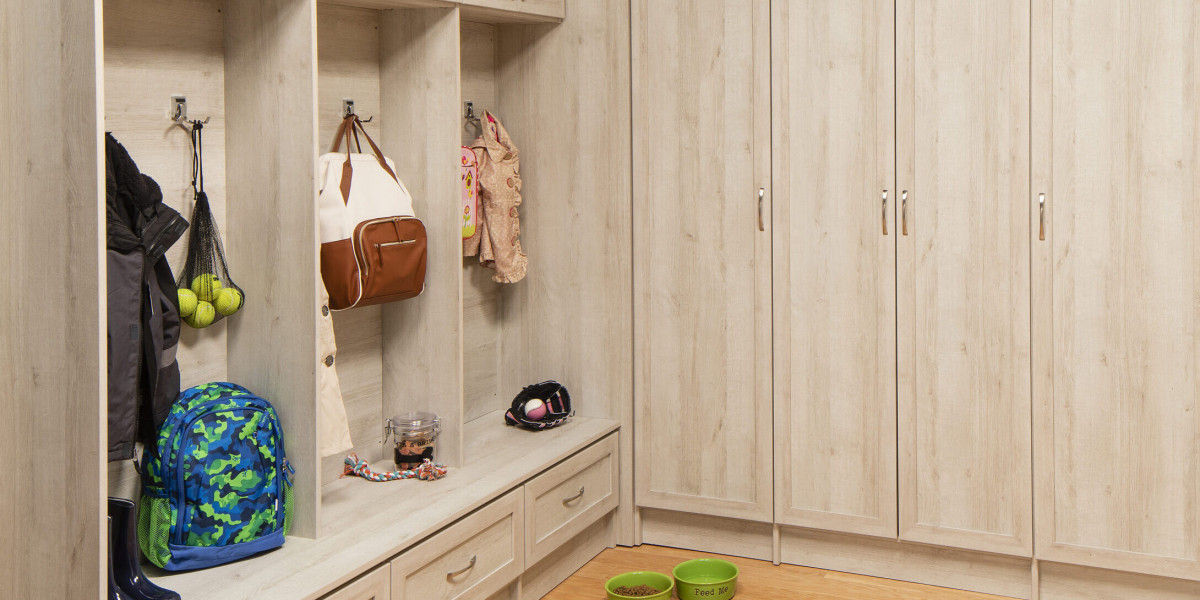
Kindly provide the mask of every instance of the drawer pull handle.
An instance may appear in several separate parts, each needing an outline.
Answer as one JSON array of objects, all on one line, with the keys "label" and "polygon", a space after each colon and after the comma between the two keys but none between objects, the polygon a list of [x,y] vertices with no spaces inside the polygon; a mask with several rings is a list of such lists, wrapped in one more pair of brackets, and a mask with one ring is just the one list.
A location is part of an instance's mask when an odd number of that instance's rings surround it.
[{"label": "drawer pull handle", "polygon": [[882,190],[882,233],[884,236],[888,236],[887,217],[887,210],[888,190]]},{"label": "drawer pull handle", "polygon": [[450,580],[472,569],[476,565],[477,556],[473,555],[470,560],[469,564],[465,567],[461,569],[447,573],[447,579]]},{"label": "drawer pull handle", "polygon": [[568,498],[563,499],[562,503],[565,505],[580,499],[585,494],[585,489],[582,485],[577,494]]},{"label": "drawer pull handle", "polygon": [[1039,241],[1045,241],[1045,207],[1046,193],[1039,193]]}]

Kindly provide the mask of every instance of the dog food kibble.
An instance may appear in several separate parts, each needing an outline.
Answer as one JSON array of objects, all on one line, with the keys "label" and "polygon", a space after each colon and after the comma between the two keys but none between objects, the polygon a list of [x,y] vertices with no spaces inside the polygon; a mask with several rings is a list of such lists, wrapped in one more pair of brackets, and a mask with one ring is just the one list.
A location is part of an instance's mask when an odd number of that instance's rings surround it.
[{"label": "dog food kibble", "polygon": [[614,592],[619,595],[633,597],[648,597],[659,593],[661,591],[644,584],[635,586],[620,586],[615,589]]}]

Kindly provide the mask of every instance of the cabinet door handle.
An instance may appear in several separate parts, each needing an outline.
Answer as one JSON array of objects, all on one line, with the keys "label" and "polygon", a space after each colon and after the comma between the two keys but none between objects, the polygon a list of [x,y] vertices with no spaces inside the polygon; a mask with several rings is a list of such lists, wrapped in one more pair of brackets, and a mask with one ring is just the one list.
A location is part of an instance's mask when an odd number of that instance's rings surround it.
[{"label": "cabinet door handle", "polygon": [[763,204],[765,192],[765,189],[760,187],[758,191],[757,201],[758,221],[758,225],[759,231],[765,231],[765,228],[763,214]]},{"label": "cabinet door handle", "polygon": [[470,560],[469,564],[465,567],[461,569],[447,573],[447,579],[449,580],[454,578],[470,570],[475,566],[477,557],[476,555],[473,555]]},{"label": "cabinet door handle", "polygon": [[888,194],[888,190],[882,190],[882,235],[887,236],[888,234],[887,206]]},{"label": "cabinet door handle", "polygon": [[1045,239],[1045,205],[1046,193],[1039,193],[1039,240],[1044,241]]},{"label": "cabinet door handle", "polygon": [[581,486],[578,493],[568,498],[563,499],[562,502],[565,506],[566,505],[579,499],[584,495],[585,490],[584,486]]},{"label": "cabinet door handle", "polygon": [[902,235],[906,236],[908,235],[907,220],[907,198],[908,194],[907,190],[903,190],[901,200],[901,213]]}]

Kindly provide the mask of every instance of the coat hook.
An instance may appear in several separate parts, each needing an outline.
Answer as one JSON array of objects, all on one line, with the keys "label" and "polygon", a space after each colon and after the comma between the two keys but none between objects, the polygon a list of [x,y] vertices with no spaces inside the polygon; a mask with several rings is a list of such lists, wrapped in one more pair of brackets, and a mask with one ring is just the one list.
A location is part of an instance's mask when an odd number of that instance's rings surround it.
[{"label": "coat hook", "polygon": [[171,120],[182,126],[189,124],[195,125],[198,124],[203,125],[209,123],[211,117],[207,117],[202,120],[192,119],[188,118],[186,97],[181,95],[175,95],[171,97],[171,112],[170,116]]},{"label": "coat hook", "polygon": [[479,123],[480,121],[479,117],[475,115],[473,101],[465,101],[465,119],[470,122]]},{"label": "coat hook", "polygon": [[[351,98],[343,98],[343,109],[342,114],[343,118],[351,117],[356,115],[355,108],[355,101]],[[366,119],[360,119],[360,122],[367,123],[373,121],[374,115]]]}]

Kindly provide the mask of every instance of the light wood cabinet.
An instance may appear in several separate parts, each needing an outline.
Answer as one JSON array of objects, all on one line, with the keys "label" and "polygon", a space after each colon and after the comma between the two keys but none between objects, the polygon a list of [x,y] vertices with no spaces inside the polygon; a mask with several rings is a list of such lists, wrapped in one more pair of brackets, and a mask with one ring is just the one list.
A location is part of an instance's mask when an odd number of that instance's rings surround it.
[{"label": "light wood cabinet", "polygon": [[897,7],[899,222],[897,242],[899,509],[901,539],[1028,557],[1032,551],[1029,286],[1029,4],[1021,1],[955,2],[932,0],[898,0]]},{"label": "light wood cabinet", "polygon": [[892,537],[896,536],[895,266],[896,228],[895,150],[894,13],[892,0],[772,2],[773,140],[774,301],[775,517],[780,523]]},{"label": "light wood cabinet", "polygon": [[634,0],[633,11],[634,248],[635,397],[637,402],[636,501],[639,505],[766,521],[772,518],[770,283],[770,162],[769,3],[752,0],[695,3]]},{"label": "light wood cabinet", "polygon": [[[1033,149],[1033,299],[1037,553],[1043,559],[1192,579],[1200,578],[1200,412],[1197,408],[1200,311],[1200,177],[1197,165],[1200,130],[1197,107],[1200,96],[1200,6],[1188,0],[1076,2],[1036,0],[1034,6]],[[1038,235],[1038,196],[1045,193],[1045,240]]]}]

